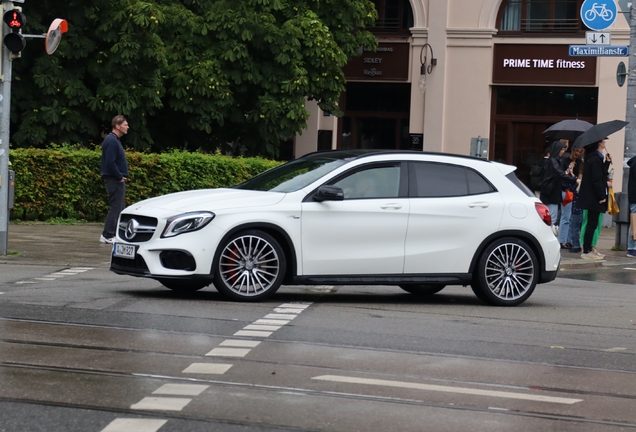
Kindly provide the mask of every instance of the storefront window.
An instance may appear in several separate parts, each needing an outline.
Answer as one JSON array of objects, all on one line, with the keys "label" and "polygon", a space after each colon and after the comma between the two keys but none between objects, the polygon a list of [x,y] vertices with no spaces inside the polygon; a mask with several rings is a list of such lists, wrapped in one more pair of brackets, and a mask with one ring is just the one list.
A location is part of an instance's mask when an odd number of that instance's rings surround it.
[{"label": "storefront window", "polygon": [[388,33],[409,33],[409,28],[413,27],[413,15],[411,6],[409,0],[372,0],[378,13],[378,19],[374,27],[368,29],[375,34]]},{"label": "storefront window", "polygon": [[578,13],[584,0],[503,0],[499,14],[499,30],[502,35],[513,33],[577,33],[585,29],[579,17]]},{"label": "storefront window", "polygon": [[542,87],[502,86],[497,88],[496,115],[548,116],[577,118],[584,117],[596,117],[598,102],[598,88],[594,87]]}]

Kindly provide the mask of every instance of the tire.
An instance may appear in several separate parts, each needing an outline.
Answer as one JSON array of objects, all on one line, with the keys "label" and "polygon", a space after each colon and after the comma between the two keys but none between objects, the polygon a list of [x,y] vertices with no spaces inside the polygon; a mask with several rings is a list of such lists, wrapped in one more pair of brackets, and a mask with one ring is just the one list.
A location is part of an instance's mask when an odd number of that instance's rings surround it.
[{"label": "tire", "polygon": [[539,276],[539,268],[538,261],[532,249],[522,240],[509,237],[496,240],[485,249],[478,262],[474,281],[471,287],[479,299],[492,305],[501,306],[516,306],[527,300],[535,289]]},{"label": "tire", "polygon": [[434,295],[446,287],[442,284],[404,284],[398,286],[403,289],[403,290],[412,294],[420,296],[427,296]]},{"label": "tire", "polygon": [[199,290],[209,285],[211,281],[199,280],[193,280],[171,279],[157,279],[163,286],[176,292],[186,293],[190,292],[194,292]]},{"label": "tire", "polygon": [[275,293],[281,285],[286,271],[286,259],[282,248],[274,238],[265,232],[254,230],[250,230],[235,234],[220,245],[214,262],[214,284],[218,291],[230,299],[241,301],[257,301],[266,299]]}]

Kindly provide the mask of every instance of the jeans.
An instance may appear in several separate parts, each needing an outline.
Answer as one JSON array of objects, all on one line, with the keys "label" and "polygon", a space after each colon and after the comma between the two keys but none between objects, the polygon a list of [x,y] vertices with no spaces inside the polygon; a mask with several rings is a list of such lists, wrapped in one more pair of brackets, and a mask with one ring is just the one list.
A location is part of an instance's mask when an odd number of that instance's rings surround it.
[{"label": "jeans", "polygon": [[580,234],[583,218],[583,213],[577,214],[573,213],[570,218],[569,225],[569,229],[568,242],[572,244],[572,248],[581,248],[580,239]]},{"label": "jeans", "polygon": [[[560,243],[564,243],[568,242],[570,225],[571,224],[570,220],[572,212],[572,203],[570,202],[565,206],[561,206],[561,216],[559,226],[559,233],[558,240]],[[565,192],[563,192],[563,196],[565,197]]]},{"label": "jeans", "polygon": [[551,225],[557,225],[558,212],[560,204],[547,204],[551,218]]},{"label": "jeans", "polygon": [[[636,241],[632,240],[631,231],[631,225],[628,231],[628,250],[632,251],[636,249]],[[634,204],[630,204],[630,214],[632,213],[636,213],[636,203],[632,203]]]},{"label": "jeans", "polygon": [[106,238],[112,238],[115,236],[117,229],[117,221],[121,212],[125,207],[125,181],[120,182],[112,177],[104,177],[104,179],[106,190],[109,196],[109,208],[105,223],[104,229],[102,235]]}]

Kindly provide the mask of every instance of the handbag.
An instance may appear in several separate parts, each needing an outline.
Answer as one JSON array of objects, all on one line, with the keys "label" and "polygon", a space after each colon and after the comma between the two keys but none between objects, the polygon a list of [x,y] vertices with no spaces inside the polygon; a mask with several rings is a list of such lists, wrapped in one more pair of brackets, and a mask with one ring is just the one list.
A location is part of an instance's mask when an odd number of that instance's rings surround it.
[{"label": "handbag", "polygon": [[574,195],[572,191],[571,190],[567,190],[566,189],[564,198],[562,202],[562,206],[566,206],[573,201],[574,197]]},{"label": "handbag", "polygon": [[608,208],[607,212],[611,215],[615,215],[619,213],[620,210],[617,202],[615,198],[614,192],[612,187],[609,188],[608,201]]}]

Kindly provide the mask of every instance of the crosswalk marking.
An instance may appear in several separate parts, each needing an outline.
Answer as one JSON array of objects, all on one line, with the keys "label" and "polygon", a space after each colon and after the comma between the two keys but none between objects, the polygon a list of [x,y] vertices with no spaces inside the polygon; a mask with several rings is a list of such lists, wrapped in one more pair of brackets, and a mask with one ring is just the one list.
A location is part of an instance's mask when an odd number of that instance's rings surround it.
[{"label": "crosswalk marking", "polygon": [[208,385],[190,384],[164,384],[163,386],[153,392],[153,394],[175,395],[184,396],[198,396],[209,387]]},{"label": "crosswalk marking", "polygon": [[130,409],[145,410],[151,410],[174,411],[180,411],[193,400],[189,398],[177,398],[155,397],[144,397],[141,401],[136,404],[131,405]]},{"label": "crosswalk marking", "polygon": [[257,341],[239,340],[233,340],[229,339],[224,341],[219,344],[220,346],[241,347],[246,347],[253,348],[259,345],[261,342]]},{"label": "crosswalk marking", "polygon": [[181,372],[183,373],[204,374],[215,374],[219,375],[223,374],[229,370],[233,365],[229,364],[207,363],[193,363]]},{"label": "crosswalk marking", "polygon": [[116,418],[105,428],[100,432],[157,432],[168,420],[156,419],[142,419]]},{"label": "crosswalk marking", "polygon": [[206,356],[211,356],[232,357],[244,357],[252,350],[248,348],[221,348],[217,347],[212,349],[211,351],[206,354]]}]

